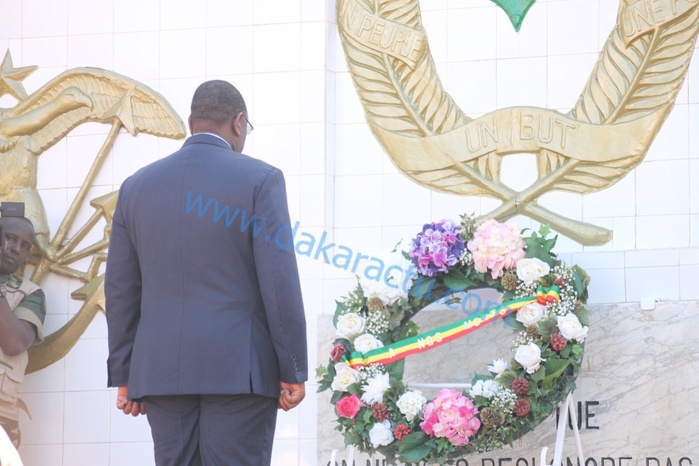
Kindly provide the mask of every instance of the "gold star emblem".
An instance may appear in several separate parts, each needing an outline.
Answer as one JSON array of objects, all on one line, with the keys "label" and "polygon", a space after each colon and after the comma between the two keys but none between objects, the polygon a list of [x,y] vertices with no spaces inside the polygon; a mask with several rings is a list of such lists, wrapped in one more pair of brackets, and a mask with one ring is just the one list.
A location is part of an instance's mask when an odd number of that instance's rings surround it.
[{"label": "gold star emblem", "polygon": [[21,82],[24,79],[30,74],[37,69],[37,66],[29,66],[17,68],[14,68],[10,50],[8,49],[4,58],[0,66],[0,97],[6,94],[10,94],[19,101],[25,100],[28,96]]}]

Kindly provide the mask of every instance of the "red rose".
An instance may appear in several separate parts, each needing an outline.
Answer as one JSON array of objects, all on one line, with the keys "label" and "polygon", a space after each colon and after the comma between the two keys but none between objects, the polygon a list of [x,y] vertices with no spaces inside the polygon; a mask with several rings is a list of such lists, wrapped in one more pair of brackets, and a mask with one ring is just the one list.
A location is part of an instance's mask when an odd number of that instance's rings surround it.
[{"label": "red rose", "polygon": [[345,347],[341,344],[336,344],[332,349],[330,354],[331,358],[334,362],[339,362],[344,354],[345,354]]},{"label": "red rose", "polygon": [[355,394],[345,397],[344,397],[337,401],[336,406],[337,413],[341,416],[350,419],[354,418],[359,411],[361,407],[361,401]]}]

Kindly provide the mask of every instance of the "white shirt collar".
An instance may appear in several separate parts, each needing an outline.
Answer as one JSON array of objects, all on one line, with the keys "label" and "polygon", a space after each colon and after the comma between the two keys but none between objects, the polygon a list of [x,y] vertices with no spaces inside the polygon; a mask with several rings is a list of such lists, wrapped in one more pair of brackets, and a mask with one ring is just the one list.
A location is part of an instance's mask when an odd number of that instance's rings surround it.
[{"label": "white shirt collar", "polygon": [[198,132],[200,133],[196,133],[192,136],[196,135],[200,135],[201,134],[213,136],[218,138],[223,141],[232,149],[232,147],[225,139],[218,135],[214,133],[206,132]]}]

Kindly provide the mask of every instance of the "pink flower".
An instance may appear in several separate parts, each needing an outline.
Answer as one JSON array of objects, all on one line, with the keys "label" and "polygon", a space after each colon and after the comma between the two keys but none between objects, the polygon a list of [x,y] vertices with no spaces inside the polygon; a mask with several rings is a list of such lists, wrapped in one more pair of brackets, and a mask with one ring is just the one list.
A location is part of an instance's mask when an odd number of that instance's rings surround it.
[{"label": "pink flower", "polygon": [[359,411],[361,407],[361,401],[356,395],[352,394],[352,395],[344,397],[337,401],[336,406],[337,413],[341,416],[350,419],[354,418]]},{"label": "pink flower", "polygon": [[447,438],[452,445],[456,446],[467,445],[470,437],[474,437],[481,425],[480,421],[476,416],[478,410],[471,400],[465,396],[460,391],[449,389],[442,389],[434,400],[426,405],[423,412],[423,422],[419,424],[423,431],[432,437],[438,437]]},{"label": "pink flower", "polygon": [[504,270],[515,268],[518,261],[525,257],[525,244],[516,225],[509,223],[501,223],[493,219],[483,222],[475,231],[473,239],[467,243],[467,247],[473,255],[474,267],[478,272],[485,273],[489,271],[494,279],[504,275]]}]

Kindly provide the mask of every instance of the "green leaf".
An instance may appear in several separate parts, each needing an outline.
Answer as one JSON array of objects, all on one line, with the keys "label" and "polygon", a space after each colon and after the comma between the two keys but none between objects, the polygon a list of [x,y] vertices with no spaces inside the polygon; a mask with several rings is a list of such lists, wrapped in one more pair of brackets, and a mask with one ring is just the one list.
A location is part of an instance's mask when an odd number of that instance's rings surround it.
[{"label": "green leaf", "polygon": [[453,269],[446,275],[443,278],[444,285],[446,286],[453,292],[465,290],[474,284],[468,280],[466,276],[457,269]]},{"label": "green leaf", "polygon": [[326,367],[321,365],[316,368],[316,379],[323,379],[326,374],[328,374],[328,371]]},{"label": "green leaf", "polygon": [[545,371],[546,375],[543,380],[542,385],[546,388],[551,388],[558,377],[563,373],[570,363],[570,361],[565,359],[551,359],[546,362],[545,367]]},{"label": "green leaf", "polygon": [[465,278],[459,277],[454,277],[450,275],[444,275],[444,283],[450,290],[455,291],[460,291],[464,290],[468,288],[469,282]]},{"label": "green leaf", "polygon": [[396,342],[416,335],[419,333],[419,327],[413,321],[409,321],[404,325],[396,329],[392,333],[392,341]]},{"label": "green leaf", "polygon": [[516,298],[516,294],[515,291],[505,290],[503,293],[502,301],[505,302],[510,301]]},{"label": "green leaf", "polygon": [[447,273],[449,274],[444,275],[445,279],[448,276],[455,277],[453,278],[465,279],[467,278],[465,274],[461,270],[457,268],[453,268]]},{"label": "green leaf", "polygon": [[343,397],[344,393],[345,392],[338,391],[334,391],[331,397],[331,398],[330,402],[334,405],[337,401]]},{"label": "green leaf", "polygon": [[353,383],[348,386],[346,391],[350,393],[350,394],[354,394],[358,396],[361,396],[362,392],[360,387],[358,383]]},{"label": "green leaf", "polygon": [[501,383],[504,386],[509,388],[516,377],[516,373],[510,370],[504,370],[498,377],[498,379]]},{"label": "green leaf", "polygon": [[422,445],[417,447],[405,450],[400,451],[399,458],[402,461],[406,463],[418,463],[428,456],[431,453],[432,449],[429,445]]},{"label": "green leaf", "polygon": [[399,327],[402,320],[403,320],[404,316],[404,311],[398,311],[391,313],[388,319],[389,323],[389,328],[393,328],[394,329]]},{"label": "green leaf", "polygon": [[428,278],[419,274],[418,277],[414,283],[410,290],[410,295],[415,297],[427,300],[433,289],[435,282],[435,278]]},{"label": "green leaf", "polygon": [[422,431],[417,431],[410,434],[406,436],[401,440],[399,449],[401,450],[413,448],[425,444],[430,438],[427,434]]},{"label": "green leaf", "polygon": [[568,345],[559,353],[561,357],[566,358],[568,358],[570,355],[571,351],[571,347]]},{"label": "green leaf", "polygon": [[348,350],[352,347],[351,343],[348,339],[344,338],[338,338],[333,342],[333,346],[339,344],[343,345],[344,346],[346,350]]},{"label": "green leaf", "polygon": [[589,325],[589,313],[587,309],[584,307],[580,306],[573,311],[573,312],[578,318],[578,319],[583,326]]},{"label": "green leaf", "polygon": [[405,363],[405,358],[400,360],[393,363],[389,364],[385,366],[386,370],[389,375],[389,379],[394,380],[402,380],[403,376]]},{"label": "green leaf", "polygon": [[590,276],[589,276],[585,270],[575,264],[571,269],[573,270],[573,285],[574,289],[578,296],[581,302],[585,303],[587,302],[588,294],[587,289],[591,280]]},{"label": "green leaf", "polygon": [[[317,391],[321,392],[330,388],[334,376],[330,374],[330,371],[326,367],[321,365],[316,368],[316,378],[319,384]],[[331,365],[330,367],[332,368],[334,373],[334,367]]]},{"label": "green leaf", "polygon": [[540,366],[540,368],[530,375],[531,380],[537,382],[544,380],[545,374],[544,368]]},{"label": "green leaf", "polygon": [[510,327],[516,330],[517,331],[524,331],[525,327],[520,321],[516,320],[515,313],[510,314],[504,318],[505,323]]},{"label": "green leaf", "polygon": [[335,375],[336,377],[336,373],[335,364],[333,363],[329,363],[329,364],[327,367],[327,378],[330,380],[334,379]]},{"label": "green leaf", "polygon": [[558,329],[557,324],[553,317],[543,320],[538,322],[538,332],[544,339],[548,340],[551,334],[556,333]]},{"label": "green leaf", "polygon": [[340,316],[344,314],[347,310],[348,309],[347,305],[343,302],[339,301],[336,301],[336,309],[333,318],[333,324],[336,328],[337,322]]},{"label": "green leaf", "polygon": [[557,235],[549,239],[546,238],[551,232],[549,225],[542,225],[539,231],[540,235],[533,231],[530,236],[523,239],[526,245],[526,257],[531,258],[537,258],[548,264],[549,266],[554,267],[557,262],[556,257],[552,250],[557,240]]},{"label": "green leaf", "polygon": [[398,447],[400,455],[399,457],[401,461],[408,463],[417,463],[427,457],[432,450],[432,447],[427,443],[429,440],[429,436],[422,431],[418,431],[408,435],[401,440]]}]

